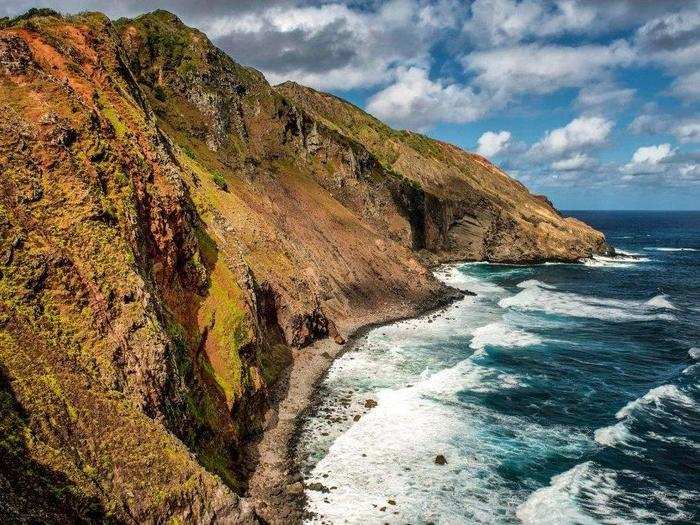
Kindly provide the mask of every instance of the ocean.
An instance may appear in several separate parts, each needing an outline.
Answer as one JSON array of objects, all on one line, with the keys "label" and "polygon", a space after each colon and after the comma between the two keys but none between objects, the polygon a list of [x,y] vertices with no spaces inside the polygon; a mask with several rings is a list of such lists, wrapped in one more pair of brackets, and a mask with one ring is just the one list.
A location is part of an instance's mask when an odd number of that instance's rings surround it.
[{"label": "ocean", "polygon": [[319,390],[317,406],[303,423],[296,452],[307,486],[309,523],[449,523],[697,523],[700,519],[700,212],[568,212],[604,232],[609,242],[627,255],[617,258],[596,257],[581,264],[518,266],[471,263],[446,265],[435,271],[442,281],[476,293],[438,313],[375,328],[333,364]]}]

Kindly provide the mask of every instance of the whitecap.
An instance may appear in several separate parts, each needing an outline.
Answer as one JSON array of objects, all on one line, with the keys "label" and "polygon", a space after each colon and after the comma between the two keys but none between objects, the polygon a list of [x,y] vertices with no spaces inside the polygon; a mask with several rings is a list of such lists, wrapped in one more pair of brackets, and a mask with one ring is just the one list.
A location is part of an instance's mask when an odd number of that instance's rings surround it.
[{"label": "whitecap", "polygon": [[688,351],[689,356],[693,359],[698,360],[700,359],[700,348],[696,347],[691,347]]},{"label": "whitecap", "polygon": [[451,265],[443,265],[434,272],[435,277],[443,283],[463,291],[469,291],[481,295],[490,295],[507,293],[505,289],[484,279],[480,279],[472,275],[466,274],[459,269],[465,264]]},{"label": "whitecap", "polygon": [[591,267],[627,268],[632,267],[634,264],[644,262],[649,262],[651,259],[630,254],[623,254],[625,255],[611,257],[594,255],[589,258],[581,259],[581,262],[585,265]]},{"label": "whitecap", "polygon": [[592,462],[588,461],[577,465],[565,472],[551,478],[550,485],[533,492],[529,497],[516,511],[516,516],[522,523],[543,525],[548,524],[573,523],[584,525],[593,525],[598,523],[594,518],[584,513],[582,509],[577,505],[577,500],[582,492],[595,490],[601,493],[614,493],[616,488],[614,472],[608,471],[598,472],[594,471]]},{"label": "whitecap", "polygon": [[695,248],[679,247],[678,248],[674,247],[645,247],[644,250],[652,250],[666,252],[695,252],[700,251]]},{"label": "whitecap", "polygon": [[[699,495],[695,491],[682,491],[666,492],[658,483],[635,472],[627,470],[616,471],[599,466],[591,461],[577,465],[563,473],[552,477],[549,486],[536,490],[528,498],[516,511],[516,515],[524,524],[549,525],[572,523],[591,525],[600,523],[633,524],[642,522],[663,523],[670,521],[688,521],[692,516],[683,509]],[[660,508],[657,512],[648,510],[650,506]],[[628,480],[624,489],[620,479]],[[629,486],[636,486],[637,490],[630,490]]]},{"label": "whitecap", "polygon": [[540,344],[543,341],[535,335],[527,332],[523,330],[511,327],[502,322],[493,322],[478,328],[473,332],[470,347],[475,350],[481,350],[488,346],[519,348]]},{"label": "whitecap", "polygon": [[677,310],[677,307],[672,304],[668,299],[666,294],[660,294],[647,301],[645,304],[651,308],[666,309]]},{"label": "whitecap", "polygon": [[656,312],[655,306],[641,302],[629,300],[619,300],[580,295],[573,293],[555,291],[537,286],[530,286],[515,295],[501,299],[497,304],[502,308],[511,308],[529,311],[537,311],[574,317],[582,317],[616,321],[640,321],[657,319],[664,320],[674,320],[673,316],[669,314]]},{"label": "whitecap", "polygon": [[643,396],[630,402],[616,413],[616,419],[622,419],[628,417],[634,411],[640,408],[652,405],[656,408],[660,408],[663,400],[669,400],[677,404],[689,407],[694,406],[694,401],[688,396],[680,391],[677,386],[667,384],[651,389]]},{"label": "whitecap", "polygon": [[639,441],[639,437],[633,436],[629,430],[622,421],[616,424],[598,429],[594,433],[594,438],[597,443],[604,446],[615,446],[619,444],[628,445],[633,441]]},{"label": "whitecap", "polygon": [[538,280],[534,279],[528,279],[517,284],[517,287],[523,289],[534,287],[538,287],[548,289],[553,289],[557,288],[553,285],[544,283]]}]

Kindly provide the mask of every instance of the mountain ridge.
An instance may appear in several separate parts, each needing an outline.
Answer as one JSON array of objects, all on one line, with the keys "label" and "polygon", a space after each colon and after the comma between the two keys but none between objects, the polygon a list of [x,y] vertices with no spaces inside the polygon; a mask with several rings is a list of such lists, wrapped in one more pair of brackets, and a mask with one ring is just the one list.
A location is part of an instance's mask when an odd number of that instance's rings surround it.
[{"label": "mountain ridge", "polygon": [[[271,87],[259,71],[237,64],[205,37],[165,10],[113,22],[99,12],[67,16],[39,10],[0,24],[0,166],[4,174],[0,190],[0,298],[0,349],[3,438],[0,511],[18,521],[256,522],[260,516],[275,521],[274,512],[243,496],[253,467],[243,451],[250,438],[271,427],[271,391],[308,346],[327,337],[342,345],[350,327],[383,318],[385,311],[407,316],[455,295],[433,277],[428,267],[443,261],[467,259],[519,262],[572,260],[609,250],[601,233],[558,216],[548,202],[533,196],[497,169],[450,145],[420,138],[391,135],[390,148],[354,133],[332,110],[323,116],[312,104],[319,97],[313,91]],[[514,198],[498,196],[506,188],[543,220],[531,224],[512,209]],[[31,502],[10,488],[34,485]],[[75,506],[51,506],[67,494]],[[465,174],[453,165],[453,156],[465,164]],[[412,161],[424,171],[409,170]]]}]

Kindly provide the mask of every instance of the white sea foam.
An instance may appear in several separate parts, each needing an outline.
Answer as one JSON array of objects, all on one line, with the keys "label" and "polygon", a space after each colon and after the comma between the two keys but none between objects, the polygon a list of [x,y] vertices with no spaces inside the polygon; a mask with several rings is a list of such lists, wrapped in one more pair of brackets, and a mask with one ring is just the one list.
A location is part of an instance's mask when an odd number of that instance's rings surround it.
[{"label": "white sea foam", "polygon": [[446,284],[463,291],[470,291],[479,295],[490,295],[507,293],[505,289],[484,279],[480,279],[471,275],[470,276],[459,270],[464,264],[453,264],[442,266],[433,273],[437,279]]},{"label": "white sea foam", "polygon": [[631,254],[624,254],[624,255],[612,257],[593,255],[592,257],[583,259],[581,261],[584,265],[592,267],[626,268],[632,267],[635,264],[643,262],[649,262],[650,258],[640,257]]},{"label": "white sea foam", "polygon": [[[498,469],[511,445],[503,445],[503,436],[490,434],[493,429],[508,428],[508,443],[515,441],[531,454],[546,454],[553,448],[579,453],[590,446],[586,436],[568,427],[542,426],[477,405],[459,405],[443,401],[455,398],[455,393],[461,390],[481,391],[511,386],[508,377],[465,360],[452,367],[431,375],[412,386],[393,390],[381,390],[375,395],[379,403],[332,443],[324,457],[315,465],[306,482],[319,482],[333,489],[327,494],[308,489],[309,509],[318,514],[310,521],[332,523],[491,523],[495,512],[501,515],[509,514],[522,497],[499,476]],[[434,463],[435,454],[444,454],[448,464],[440,467]],[[387,503],[389,499],[396,502],[395,506]]]},{"label": "white sea foam", "polygon": [[534,279],[528,279],[517,284],[517,288],[525,289],[533,287],[536,287],[548,289],[553,289],[557,288],[553,285],[544,283],[538,280]]},{"label": "white sea foam", "polygon": [[497,304],[502,308],[512,308],[529,311],[538,311],[575,317],[582,317],[616,321],[640,321],[657,319],[666,320],[674,320],[672,315],[658,312],[659,305],[629,300],[619,300],[580,295],[574,293],[560,292],[538,286],[529,286],[514,296],[503,298]]},{"label": "white sea foam", "polygon": [[[671,521],[686,521],[692,518],[690,513],[682,510],[699,495],[696,491],[682,491],[666,492],[655,481],[629,470],[616,471],[601,467],[590,460],[551,478],[550,485],[533,492],[525,502],[517,509],[516,515],[525,525],[554,525],[573,523],[588,525],[603,523],[628,524],[647,523],[665,523]],[[656,507],[658,511],[651,511],[648,507]],[[627,481],[623,486],[621,477]]]},{"label": "white sea foam", "polygon": [[696,347],[693,347],[689,349],[688,353],[691,358],[696,360],[700,360],[700,348]]},{"label": "white sea foam", "polygon": [[645,247],[644,250],[649,250],[667,252],[695,252],[700,251],[695,248],[679,247],[678,248],[674,247]]},{"label": "white sea foam", "polygon": [[616,419],[622,419],[628,417],[631,413],[640,408],[654,405],[656,409],[661,407],[663,400],[667,400],[680,405],[691,407],[695,404],[691,398],[679,390],[677,386],[667,384],[651,389],[642,397],[630,402],[616,413]]},{"label": "white sea foam", "polygon": [[647,301],[645,305],[651,308],[677,310],[677,307],[672,304],[668,299],[668,296],[664,294],[660,294]]},{"label": "white sea foam", "polygon": [[511,327],[503,322],[493,322],[478,328],[472,333],[473,337],[469,347],[475,350],[482,350],[487,346],[520,348],[539,344],[543,341],[535,335],[520,329]]},{"label": "white sea foam", "polygon": [[551,478],[550,485],[536,491],[517,509],[516,516],[525,524],[549,525],[550,524],[575,523],[583,525],[593,525],[598,523],[596,519],[586,514],[577,504],[577,500],[583,493],[595,491],[610,494],[616,492],[615,473],[611,471],[597,471],[593,468],[593,464],[589,461],[578,465],[567,471]]},{"label": "white sea foam", "polygon": [[633,436],[622,420],[616,424],[598,429],[594,433],[594,438],[597,443],[606,446],[615,446],[619,444],[625,445],[629,445],[634,441],[639,441],[639,437]]},{"label": "white sea foam", "polygon": [[[318,482],[333,488],[329,493],[307,490],[309,509],[317,514],[309,522],[354,523],[491,523],[495,512],[509,516],[521,498],[498,473],[499,466],[510,449],[502,446],[503,436],[489,434],[494,429],[508,428],[508,442],[516,441],[532,454],[546,455],[549,449],[562,449],[577,453],[591,448],[587,435],[567,427],[543,426],[460,400],[458,392],[492,392],[520,387],[526,379],[483,366],[468,358],[436,372],[429,369],[412,379],[402,367],[393,367],[396,385],[370,394],[379,404],[340,432],[325,436],[327,447],[306,478],[307,483]],[[352,366],[354,375],[376,381],[372,359],[356,359]],[[330,373],[327,382],[336,384],[346,379],[343,373]],[[433,462],[437,453],[447,457],[447,465],[439,466]],[[374,357],[382,362],[387,358],[384,353]],[[383,337],[395,342],[394,332]],[[397,354],[391,354],[389,359],[392,363]],[[396,505],[388,504],[390,498]],[[367,367],[364,375],[361,368]]]}]

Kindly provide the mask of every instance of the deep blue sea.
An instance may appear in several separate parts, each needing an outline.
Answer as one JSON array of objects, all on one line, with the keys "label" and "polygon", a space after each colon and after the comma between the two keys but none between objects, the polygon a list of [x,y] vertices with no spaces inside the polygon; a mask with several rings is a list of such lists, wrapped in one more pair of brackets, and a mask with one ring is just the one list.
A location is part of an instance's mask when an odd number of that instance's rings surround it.
[{"label": "deep blue sea", "polygon": [[[627,255],[616,259],[600,257],[574,264],[512,266],[477,263],[448,265],[437,270],[438,277],[453,286],[476,292],[439,313],[374,329],[332,366],[320,392],[320,402],[303,427],[297,453],[304,466],[306,483],[318,482],[329,490],[307,490],[311,522],[368,524],[373,523],[700,523],[700,212],[568,212],[606,233],[608,241]],[[435,464],[438,454],[445,455],[446,465]]]}]

